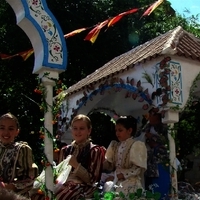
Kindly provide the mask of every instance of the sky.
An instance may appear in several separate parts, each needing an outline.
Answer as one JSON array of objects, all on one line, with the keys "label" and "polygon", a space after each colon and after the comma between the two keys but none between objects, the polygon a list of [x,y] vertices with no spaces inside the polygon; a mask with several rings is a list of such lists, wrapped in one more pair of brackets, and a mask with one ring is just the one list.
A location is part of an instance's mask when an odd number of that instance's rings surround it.
[{"label": "sky", "polygon": [[172,8],[179,13],[182,14],[184,13],[187,17],[188,15],[184,10],[188,9],[190,12],[189,16],[199,14],[199,18],[200,16],[200,0],[168,0],[171,4]]}]

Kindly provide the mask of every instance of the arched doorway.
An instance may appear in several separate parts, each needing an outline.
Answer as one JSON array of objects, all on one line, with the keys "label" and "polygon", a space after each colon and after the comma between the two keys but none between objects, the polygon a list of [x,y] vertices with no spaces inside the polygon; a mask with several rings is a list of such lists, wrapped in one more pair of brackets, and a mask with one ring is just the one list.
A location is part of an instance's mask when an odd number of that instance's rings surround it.
[{"label": "arched doorway", "polygon": [[111,122],[111,117],[108,115],[104,113],[98,112],[94,112],[96,113],[89,114],[90,120],[91,118],[93,128],[92,129],[91,137],[94,143],[97,144],[101,145],[107,148],[111,140],[116,140],[115,131],[115,125],[112,120]]}]

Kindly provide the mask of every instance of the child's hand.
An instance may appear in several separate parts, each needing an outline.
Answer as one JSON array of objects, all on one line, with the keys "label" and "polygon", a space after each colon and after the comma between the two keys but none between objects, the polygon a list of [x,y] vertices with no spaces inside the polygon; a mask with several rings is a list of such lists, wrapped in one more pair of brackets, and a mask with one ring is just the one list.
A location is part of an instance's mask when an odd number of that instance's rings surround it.
[{"label": "child's hand", "polygon": [[114,180],[114,176],[110,176],[104,180],[107,181],[105,182],[112,181]]},{"label": "child's hand", "polygon": [[69,161],[69,165],[70,165],[74,168],[78,167],[79,163],[77,161],[76,157],[72,155],[71,154],[71,159]]},{"label": "child's hand", "polygon": [[125,179],[123,174],[121,173],[119,174],[117,174],[118,181],[119,180],[124,180]]}]

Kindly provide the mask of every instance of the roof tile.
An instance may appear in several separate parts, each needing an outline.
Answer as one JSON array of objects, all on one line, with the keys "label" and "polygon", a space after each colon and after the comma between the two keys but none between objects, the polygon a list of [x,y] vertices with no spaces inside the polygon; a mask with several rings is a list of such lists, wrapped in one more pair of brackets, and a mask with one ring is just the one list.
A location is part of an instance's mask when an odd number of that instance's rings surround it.
[{"label": "roof tile", "polygon": [[169,31],[168,32],[153,39],[117,57],[116,57],[88,76],[72,86],[66,90],[67,96],[83,89],[84,87],[106,78],[111,75],[112,76],[119,73],[132,67],[138,63],[144,62],[165,53],[166,49],[174,51],[176,55],[180,56],[189,57],[195,60],[200,61],[200,39],[178,26],[174,29]]}]

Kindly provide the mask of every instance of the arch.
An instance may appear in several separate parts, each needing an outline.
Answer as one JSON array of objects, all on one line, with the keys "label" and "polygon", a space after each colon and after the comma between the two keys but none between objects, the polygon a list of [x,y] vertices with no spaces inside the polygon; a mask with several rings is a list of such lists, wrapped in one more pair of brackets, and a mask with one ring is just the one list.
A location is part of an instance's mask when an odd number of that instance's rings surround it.
[{"label": "arch", "polygon": [[22,0],[17,0],[13,1],[11,0],[7,0],[7,1],[13,9],[15,13],[17,20],[17,25],[26,33],[30,40],[32,44],[34,50],[35,58],[35,62],[34,66],[33,73],[38,73],[43,70],[47,70],[64,71],[67,65],[67,49],[63,33],[56,19],[49,9],[47,5],[45,0],[32,1]]}]

